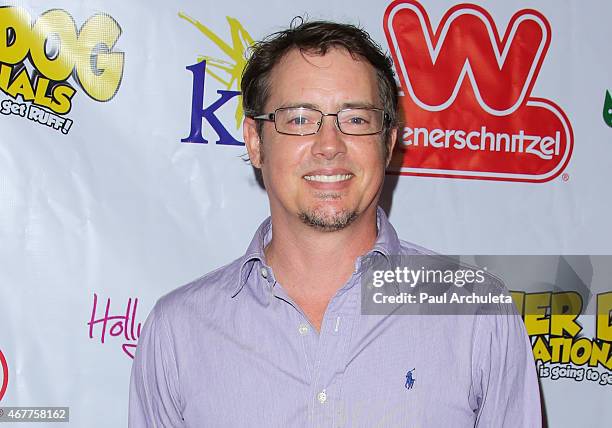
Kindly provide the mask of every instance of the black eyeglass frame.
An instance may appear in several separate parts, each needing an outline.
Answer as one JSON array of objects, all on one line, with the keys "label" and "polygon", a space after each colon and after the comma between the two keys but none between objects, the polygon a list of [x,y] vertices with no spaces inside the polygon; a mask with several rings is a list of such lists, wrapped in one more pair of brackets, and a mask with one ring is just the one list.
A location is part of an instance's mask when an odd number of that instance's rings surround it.
[{"label": "black eyeglass frame", "polygon": [[[335,124],[337,129],[343,134],[353,136],[369,136],[379,134],[384,131],[390,120],[390,116],[383,109],[366,107],[352,108],[346,108],[334,113],[325,113],[317,109],[306,107],[282,107],[277,109],[273,112],[259,115],[254,115],[248,116],[255,120],[257,120],[273,122],[276,132],[283,135],[298,136],[304,136],[315,135],[320,131],[323,121],[323,117],[328,116],[335,116]],[[298,109],[301,109],[315,111],[321,113],[321,119],[318,123],[318,128],[313,132],[297,134],[293,133],[282,132],[278,130],[275,118],[279,111]],[[342,130],[338,119],[338,115],[346,111],[350,111],[352,110],[369,110],[378,111],[383,113],[383,119],[381,123],[381,128],[379,131],[365,134],[358,134],[348,133]]]}]

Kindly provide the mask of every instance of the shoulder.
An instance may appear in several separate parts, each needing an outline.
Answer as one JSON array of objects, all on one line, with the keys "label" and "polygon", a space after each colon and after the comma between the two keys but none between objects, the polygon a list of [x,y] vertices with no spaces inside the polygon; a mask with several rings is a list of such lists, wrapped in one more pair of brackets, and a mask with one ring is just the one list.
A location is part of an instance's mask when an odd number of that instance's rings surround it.
[{"label": "shoulder", "polygon": [[417,244],[401,239],[399,240],[400,248],[400,255],[437,255],[437,253],[431,250]]},{"label": "shoulder", "polygon": [[231,298],[232,292],[237,286],[239,279],[241,267],[244,261],[244,257],[241,257],[224,266],[218,268],[180,287],[173,290],[160,298],[155,305],[155,309],[158,314],[166,319],[175,320],[183,318],[187,318],[194,313],[201,313],[206,309],[207,311],[217,306],[214,304],[226,298]]}]

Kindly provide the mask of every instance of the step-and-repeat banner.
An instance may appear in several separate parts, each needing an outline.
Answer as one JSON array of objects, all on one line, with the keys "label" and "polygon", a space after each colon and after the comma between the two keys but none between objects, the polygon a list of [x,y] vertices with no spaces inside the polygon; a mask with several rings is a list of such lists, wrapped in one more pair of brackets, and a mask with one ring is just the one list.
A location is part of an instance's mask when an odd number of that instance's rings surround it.
[{"label": "step-and-repeat banner", "polygon": [[[249,164],[245,163],[239,86],[248,46],[264,36],[288,26],[296,15],[362,25],[393,57],[404,115],[398,150],[389,169],[382,202],[401,237],[443,254],[572,254],[550,258],[545,267],[533,267],[538,291],[520,292],[522,284],[508,283],[533,341],[549,427],[607,426],[612,418],[611,264],[597,255],[612,254],[611,198],[612,158],[612,58],[610,54],[612,4],[607,1],[533,0],[418,1],[313,0],[307,3],[188,0],[180,1],[67,0],[3,2],[0,20],[0,406],[69,406],[71,424],[78,427],[126,426],[130,368],[143,322],[158,297],[241,255],[268,209],[266,196]],[[554,311],[569,295],[558,281],[572,279],[584,293],[576,315],[560,315]]]}]

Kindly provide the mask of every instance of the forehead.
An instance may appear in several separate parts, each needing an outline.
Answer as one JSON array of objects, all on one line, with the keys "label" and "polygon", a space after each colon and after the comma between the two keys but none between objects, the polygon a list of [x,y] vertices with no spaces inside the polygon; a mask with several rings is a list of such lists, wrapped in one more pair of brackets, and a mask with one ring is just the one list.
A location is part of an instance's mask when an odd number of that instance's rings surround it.
[{"label": "forehead", "polygon": [[294,105],[305,104],[316,106],[329,113],[346,105],[356,105],[361,104],[380,107],[376,75],[374,68],[366,59],[357,56],[353,57],[345,48],[332,48],[323,55],[293,49],[286,54],[272,70],[269,81],[269,96],[266,104],[267,110]]}]

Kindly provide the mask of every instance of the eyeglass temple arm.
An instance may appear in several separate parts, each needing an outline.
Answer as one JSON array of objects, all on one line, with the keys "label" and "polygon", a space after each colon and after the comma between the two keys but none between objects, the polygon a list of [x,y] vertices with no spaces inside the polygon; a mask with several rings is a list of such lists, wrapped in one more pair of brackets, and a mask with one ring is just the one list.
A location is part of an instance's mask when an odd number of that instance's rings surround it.
[{"label": "eyeglass temple arm", "polygon": [[257,120],[272,121],[272,123],[275,119],[275,114],[273,113],[268,113],[266,114],[259,115],[255,116],[252,116],[252,119]]}]

